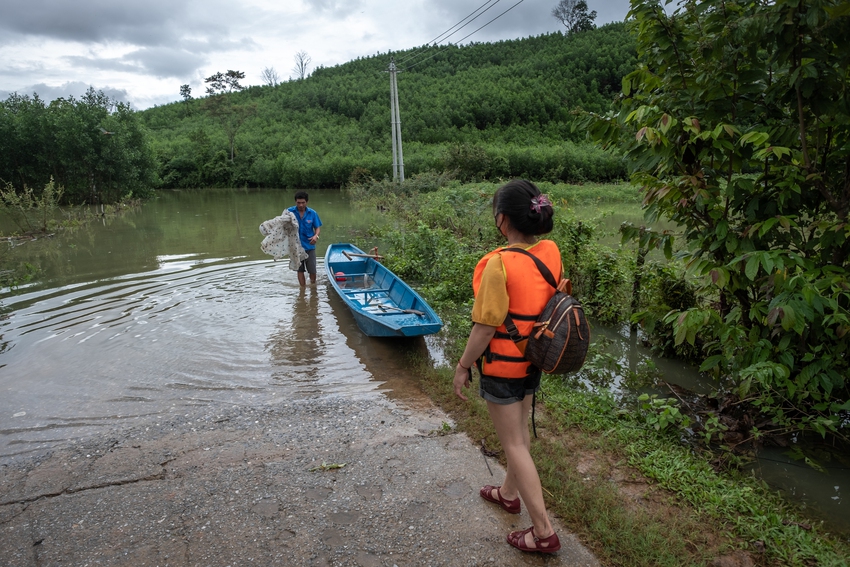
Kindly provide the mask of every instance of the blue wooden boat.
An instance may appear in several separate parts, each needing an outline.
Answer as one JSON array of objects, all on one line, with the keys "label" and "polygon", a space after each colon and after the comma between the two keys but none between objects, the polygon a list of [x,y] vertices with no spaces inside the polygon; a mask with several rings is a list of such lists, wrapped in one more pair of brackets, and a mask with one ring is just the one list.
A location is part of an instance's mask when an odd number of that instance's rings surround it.
[{"label": "blue wooden boat", "polygon": [[369,257],[363,251],[348,243],[329,244],[325,257],[325,265],[329,282],[351,311],[360,330],[368,336],[385,337],[421,336],[438,332],[442,326],[442,321],[425,301],[402,280],[373,257]]}]

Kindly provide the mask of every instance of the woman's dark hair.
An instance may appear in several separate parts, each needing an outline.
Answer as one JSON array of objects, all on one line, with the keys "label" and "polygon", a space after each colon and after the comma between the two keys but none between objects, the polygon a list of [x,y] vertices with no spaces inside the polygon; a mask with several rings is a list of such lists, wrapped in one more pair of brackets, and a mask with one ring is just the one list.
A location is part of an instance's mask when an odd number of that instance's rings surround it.
[{"label": "woman's dark hair", "polygon": [[298,191],[297,193],[296,191],[294,198],[295,200],[304,199],[305,201],[309,201],[309,199],[308,195],[306,191]]},{"label": "woman's dark hair", "polygon": [[496,191],[493,198],[493,209],[494,215],[500,213],[508,217],[512,226],[521,233],[531,235],[539,235],[551,232],[554,226],[553,219],[553,209],[551,205],[544,205],[536,208],[532,206],[532,199],[541,195],[540,191],[531,181],[516,179],[505,184]]}]

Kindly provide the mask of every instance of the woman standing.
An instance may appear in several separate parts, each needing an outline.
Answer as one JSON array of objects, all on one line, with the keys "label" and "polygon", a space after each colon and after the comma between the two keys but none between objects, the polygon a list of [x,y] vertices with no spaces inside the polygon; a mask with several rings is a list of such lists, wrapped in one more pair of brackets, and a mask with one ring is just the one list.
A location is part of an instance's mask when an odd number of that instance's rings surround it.
[{"label": "woman standing", "polygon": [[521,350],[511,339],[505,323],[508,314],[522,336],[527,338],[534,322],[555,291],[540,273],[533,259],[522,253],[504,252],[510,248],[520,248],[531,253],[544,263],[553,274],[562,275],[561,257],[557,245],[549,240],[538,240],[537,236],[551,232],[553,211],[549,200],[532,182],[514,179],[497,190],[493,199],[493,213],[496,226],[509,245],[490,252],[479,261],[473,276],[474,302],[472,313],[473,327],[463,354],[458,362],[454,379],[455,394],[467,401],[461,389],[471,387],[471,365],[476,364],[481,377],[479,394],[486,400],[489,413],[507,460],[507,474],[502,487],[486,486],[480,490],[481,497],[500,506],[509,513],[521,513],[521,498],[528,510],[533,524],[529,529],[508,533],[507,542],[520,550],[550,553],[558,551],[561,546],[546,511],[539,475],[530,453],[529,417],[535,393],[540,387],[541,371],[525,359]]}]

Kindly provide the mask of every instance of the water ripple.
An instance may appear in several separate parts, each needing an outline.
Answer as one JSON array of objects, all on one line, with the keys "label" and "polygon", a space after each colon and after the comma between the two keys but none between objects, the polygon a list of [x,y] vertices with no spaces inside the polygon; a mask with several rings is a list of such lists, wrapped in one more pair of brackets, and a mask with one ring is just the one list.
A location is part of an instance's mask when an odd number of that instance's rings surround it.
[{"label": "water ripple", "polygon": [[6,300],[8,317],[0,321],[0,392],[0,457],[18,454],[20,445],[44,448],[57,441],[56,434],[59,430],[71,440],[144,414],[161,416],[191,405],[227,403],[249,404],[287,397],[376,395],[381,389],[382,374],[399,372],[408,346],[392,343],[364,340],[343,307],[332,305],[325,284],[304,291],[282,263],[191,257],[159,258],[159,270],[23,294]]}]

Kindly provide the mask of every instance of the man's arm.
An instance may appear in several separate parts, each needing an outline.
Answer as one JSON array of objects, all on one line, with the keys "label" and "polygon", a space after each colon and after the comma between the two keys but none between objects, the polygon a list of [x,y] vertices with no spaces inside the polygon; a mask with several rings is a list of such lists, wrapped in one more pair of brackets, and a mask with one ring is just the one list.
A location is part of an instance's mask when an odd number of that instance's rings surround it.
[{"label": "man's arm", "polygon": [[313,245],[318,240],[321,229],[321,221],[316,213],[315,217],[314,230],[315,231],[313,236],[310,240]]}]

